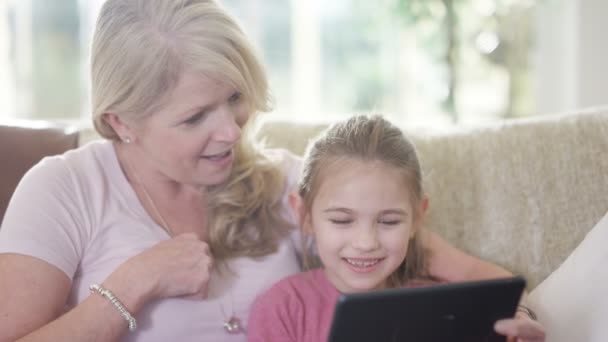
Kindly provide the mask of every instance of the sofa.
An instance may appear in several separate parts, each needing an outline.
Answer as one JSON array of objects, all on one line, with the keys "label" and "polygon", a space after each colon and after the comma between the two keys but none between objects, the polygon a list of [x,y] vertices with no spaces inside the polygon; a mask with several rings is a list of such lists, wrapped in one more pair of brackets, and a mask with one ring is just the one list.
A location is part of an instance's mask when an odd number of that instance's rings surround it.
[{"label": "sofa", "polygon": [[[543,313],[543,303],[553,299],[535,295],[534,289],[559,268],[592,229],[608,211],[608,108],[596,108],[575,112],[510,120],[473,127],[459,127],[440,131],[403,128],[417,146],[425,178],[425,189],[430,199],[430,209],[425,223],[427,228],[434,230],[458,247],[472,254],[500,265],[525,277],[532,298],[542,298],[535,306]],[[325,123],[269,122],[263,124],[259,133],[268,146],[285,148],[302,155],[308,142],[326,127]],[[10,168],[7,163],[17,163],[28,156],[31,142],[6,145],[10,128],[2,127],[0,131],[0,152],[4,177]],[[76,140],[82,144],[97,138],[91,130],[83,130]],[[551,329],[563,322],[568,316],[556,316],[544,323]],[[71,142],[56,150],[45,150],[44,153],[57,153],[74,146],[73,136]],[[576,312],[570,308],[553,308],[545,313],[549,316],[551,310],[561,313]],[[0,197],[12,191],[11,187],[0,187]],[[56,139],[36,131],[37,139]],[[555,332],[549,341],[557,341],[562,332]],[[563,277],[577,281],[582,281],[567,274]],[[599,261],[608,261],[608,257],[602,254]],[[6,203],[0,202],[0,214]],[[596,272],[608,272],[599,267]]]}]

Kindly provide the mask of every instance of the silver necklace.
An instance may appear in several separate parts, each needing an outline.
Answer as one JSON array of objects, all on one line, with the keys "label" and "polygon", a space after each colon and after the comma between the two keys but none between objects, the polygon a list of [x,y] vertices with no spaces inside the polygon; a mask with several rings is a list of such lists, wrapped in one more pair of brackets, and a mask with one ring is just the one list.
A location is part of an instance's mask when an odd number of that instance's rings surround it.
[{"label": "silver necklace", "polygon": [[148,203],[151,207],[153,209],[154,213],[160,221],[160,225],[167,233],[171,237],[175,236],[173,232],[169,225],[160,212],[155,203],[148,192],[147,189],[136,171],[130,164],[125,157],[125,163],[133,175],[137,183],[141,188]]},{"label": "silver necklace", "polygon": [[[154,201],[149,194],[144,184],[136,171],[125,158],[125,163],[141,188],[149,204],[160,221],[162,228],[167,232],[170,237],[175,236],[169,225],[160,212]],[[232,308],[232,313],[229,317],[226,314],[222,303],[220,301],[220,309],[224,319],[223,328],[229,334],[236,334],[245,333],[246,331],[239,317],[235,316],[234,303],[232,293],[230,293]]]},{"label": "silver necklace", "polygon": [[224,329],[227,333],[232,334],[246,333],[246,331],[242,324],[240,319],[235,314],[234,305],[234,301],[231,293],[230,295],[232,303],[232,314],[228,317],[224,310],[223,304],[220,301],[220,308],[224,321],[223,325]]}]

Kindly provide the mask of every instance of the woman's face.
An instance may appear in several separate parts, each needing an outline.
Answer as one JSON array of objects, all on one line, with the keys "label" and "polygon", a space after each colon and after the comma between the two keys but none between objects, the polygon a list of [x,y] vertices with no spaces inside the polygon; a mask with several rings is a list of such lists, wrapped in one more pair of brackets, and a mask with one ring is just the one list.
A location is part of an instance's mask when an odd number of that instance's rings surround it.
[{"label": "woman's face", "polygon": [[241,129],[248,119],[249,115],[248,108],[240,93],[228,84],[193,73],[184,73],[171,93],[168,101],[162,108],[137,124],[133,129],[143,158],[136,158],[142,163],[174,181],[184,184],[196,186],[208,186],[222,183],[229,177],[234,160],[234,149],[241,135]]}]

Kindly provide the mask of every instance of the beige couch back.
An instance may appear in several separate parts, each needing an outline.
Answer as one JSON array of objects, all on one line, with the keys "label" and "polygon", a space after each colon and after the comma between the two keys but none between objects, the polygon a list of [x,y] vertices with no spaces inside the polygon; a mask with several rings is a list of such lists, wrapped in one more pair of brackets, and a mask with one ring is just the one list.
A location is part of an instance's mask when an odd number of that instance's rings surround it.
[{"label": "beige couch back", "polygon": [[[593,226],[608,210],[608,110],[597,109],[585,112],[510,121],[472,129],[457,129],[439,134],[410,132],[409,135],[417,145],[426,178],[426,190],[430,199],[430,208],[427,225],[457,246],[473,254],[501,265],[528,278],[528,289],[533,288],[559,266]],[[274,122],[265,125],[261,133],[268,141],[268,145],[285,147],[301,155],[308,141],[321,131],[326,125],[317,125]]]}]

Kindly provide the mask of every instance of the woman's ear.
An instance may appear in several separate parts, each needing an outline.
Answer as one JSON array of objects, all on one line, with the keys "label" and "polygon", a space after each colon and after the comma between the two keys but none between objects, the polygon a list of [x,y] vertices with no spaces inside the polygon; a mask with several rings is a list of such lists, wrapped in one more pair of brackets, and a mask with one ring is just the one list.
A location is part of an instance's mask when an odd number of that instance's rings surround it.
[{"label": "woman's ear", "polygon": [[289,194],[288,199],[289,204],[293,212],[296,217],[298,223],[305,233],[312,233],[312,227],[311,227],[309,215],[307,215],[307,211],[303,199],[297,192],[293,192]]},{"label": "woman's ear", "polygon": [[110,125],[123,142],[130,142],[135,140],[135,135],[133,131],[129,124],[123,120],[117,115],[113,113],[105,113],[101,115],[103,119],[108,125]]}]

